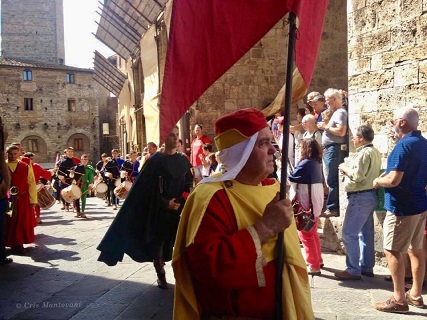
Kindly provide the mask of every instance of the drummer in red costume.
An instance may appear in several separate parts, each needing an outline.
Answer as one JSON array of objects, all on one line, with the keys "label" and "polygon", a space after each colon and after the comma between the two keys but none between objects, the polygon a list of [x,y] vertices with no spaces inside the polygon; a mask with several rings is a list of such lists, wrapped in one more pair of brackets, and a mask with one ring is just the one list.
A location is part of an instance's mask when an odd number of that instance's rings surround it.
[{"label": "drummer in red costume", "polygon": [[297,232],[289,200],[278,200],[280,187],[276,180],[266,178],[273,170],[275,148],[272,144],[273,136],[262,113],[255,109],[243,109],[220,118],[215,124],[216,134],[215,141],[226,171],[204,179],[199,183],[188,199],[182,214],[174,249],[173,264],[176,280],[174,314],[174,319],[273,319],[275,307],[275,278],[276,272],[275,257],[277,234],[284,229],[284,257],[285,265],[282,273],[283,285],[282,301],[283,319],[314,319],[311,302],[309,285],[305,262],[301,253]]},{"label": "drummer in red costume", "polygon": [[11,145],[6,150],[8,158],[7,162],[11,175],[11,193],[17,193],[11,195],[12,208],[12,212],[11,216],[7,215],[5,220],[6,238],[6,246],[11,248],[11,254],[24,254],[24,244],[29,244],[35,241],[34,230],[36,223],[34,212],[34,208],[37,203],[37,193],[33,170],[28,165],[21,161],[18,161],[19,147]]},{"label": "drummer in red costume", "polygon": [[[30,152],[26,152],[22,158],[21,160],[31,167],[33,171],[36,185],[39,183],[41,178],[45,179],[46,181],[50,181],[52,175],[50,171],[45,169],[41,167],[38,163],[34,162],[34,153]],[[37,223],[41,224],[42,222],[41,218],[40,217],[40,205],[36,203],[35,210],[35,214]]]}]

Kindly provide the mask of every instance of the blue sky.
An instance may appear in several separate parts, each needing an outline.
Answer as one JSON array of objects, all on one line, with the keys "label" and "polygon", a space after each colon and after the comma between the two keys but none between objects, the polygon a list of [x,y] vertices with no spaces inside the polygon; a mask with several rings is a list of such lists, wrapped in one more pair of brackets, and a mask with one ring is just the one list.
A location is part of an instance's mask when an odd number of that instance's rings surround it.
[{"label": "blue sky", "polygon": [[115,53],[95,38],[92,34],[96,32],[97,26],[94,20],[99,21],[99,16],[95,11],[101,11],[97,8],[100,6],[97,0],[63,0],[64,12],[64,26],[65,48],[65,62],[67,65],[84,68],[93,68],[93,63],[94,51],[97,50],[107,57]]}]

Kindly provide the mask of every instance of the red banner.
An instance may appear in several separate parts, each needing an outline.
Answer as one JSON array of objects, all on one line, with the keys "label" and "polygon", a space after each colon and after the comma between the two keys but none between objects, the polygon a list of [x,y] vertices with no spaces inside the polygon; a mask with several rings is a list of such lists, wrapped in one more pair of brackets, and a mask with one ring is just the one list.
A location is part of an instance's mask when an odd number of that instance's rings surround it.
[{"label": "red banner", "polygon": [[317,56],[328,0],[174,0],[173,5],[168,47],[160,103],[160,142],[163,142],[171,130],[182,116],[199,97],[220,77],[230,68],[270,30],[281,19],[290,11],[294,12],[300,21],[296,49],[296,63],[307,87],[311,80]]}]

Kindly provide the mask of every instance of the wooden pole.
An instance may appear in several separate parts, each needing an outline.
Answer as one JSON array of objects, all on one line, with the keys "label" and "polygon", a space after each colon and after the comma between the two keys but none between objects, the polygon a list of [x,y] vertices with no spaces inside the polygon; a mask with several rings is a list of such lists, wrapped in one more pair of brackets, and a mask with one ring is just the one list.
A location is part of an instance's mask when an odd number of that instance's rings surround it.
[{"label": "wooden pole", "polygon": [[[290,115],[290,111],[292,100],[292,79],[294,63],[294,55],[296,36],[296,15],[291,11],[288,18],[289,22],[289,36],[288,45],[287,62],[286,83],[284,105],[282,109],[282,116],[284,116],[283,130],[282,135],[283,136],[282,143],[282,164],[280,190],[280,200],[285,199],[286,195],[287,165],[288,154]],[[284,265],[284,257],[285,253],[284,244],[284,233],[283,231],[278,234],[276,257],[276,307],[275,320],[282,320],[282,316],[283,312],[282,307],[282,288],[283,290],[282,276]]]}]

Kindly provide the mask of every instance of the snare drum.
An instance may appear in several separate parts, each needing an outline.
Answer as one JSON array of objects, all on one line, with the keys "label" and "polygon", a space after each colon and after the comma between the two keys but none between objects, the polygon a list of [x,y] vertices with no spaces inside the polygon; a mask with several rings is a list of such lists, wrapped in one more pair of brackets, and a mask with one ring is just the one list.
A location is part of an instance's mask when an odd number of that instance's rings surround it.
[{"label": "snare drum", "polygon": [[126,181],[120,184],[121,185],[114,189],[114,193],[116,197],[117,198],[121,200],[125,199],[128,193],[132,186],[132,184],[130,181]]},{"label": "snare drum", "polygon": [[55,203],[55,199],[50,192],[48,187],[41,183],[38,183],[36,187],[37,187],[37,197],[38,203],[41,209],[48,209],[52,207]]},{"label": "snare drum", "polygon": [[107,193],[108,188],[107,184],[105,182],[101,181],[102,182],[98,182],[95,186],[96,196],[101,199],[105,197],[106,191]]},{"label": "snare drum", "polygon": [[70,203],[80,198],[82,195],[81,189],[78,186],[74,184],[71,185],[65,188],[61,191],[61,195],[64,200],[68,203]]}]

